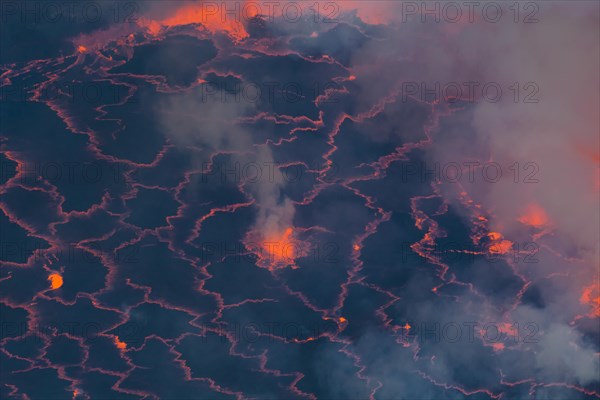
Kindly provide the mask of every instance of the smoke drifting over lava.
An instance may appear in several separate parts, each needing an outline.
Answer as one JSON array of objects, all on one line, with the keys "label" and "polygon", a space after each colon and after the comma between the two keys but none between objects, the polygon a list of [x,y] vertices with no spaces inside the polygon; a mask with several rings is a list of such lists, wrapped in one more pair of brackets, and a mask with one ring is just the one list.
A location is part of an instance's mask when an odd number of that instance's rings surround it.
[{"label": "smoke drifting over lava", "polygon": [[227,1],[176,1],[22,2],[6,0],[0,4],[0,364],[0,398],[147,399],[570,399],[600,398],[600,92],[600,7],[597,2]]}]

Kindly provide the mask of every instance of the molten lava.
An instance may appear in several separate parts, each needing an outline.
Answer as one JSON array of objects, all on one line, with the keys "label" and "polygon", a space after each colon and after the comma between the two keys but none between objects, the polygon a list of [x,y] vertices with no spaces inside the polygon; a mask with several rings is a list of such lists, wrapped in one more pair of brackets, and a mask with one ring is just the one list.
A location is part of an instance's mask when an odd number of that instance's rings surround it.
[{"label": "molten lava", "polygon": [[127,346],[125,342],[121,341],[120,340],[118,336],[115,336],[114,341],[115,344],[117,348],[121,350],[125,350]]},{"label": "molten lava", "polygon": [[537,203],[531,203],[527,208],[526,212],[519,217],[518,221],[526,225],[538,228],[543,226],[548,225],[548,218],[546,213]]},{"label": "molten lava", "polygon": [[60,288],[63,284],[63,279],[61,275],[57,273],[52,273],[47,278],[50,283],[50,286],[52,290],[54,290]]},{"label": "molten lava", "polygon": [[262,243],[263,248],[274,262],[285,262],[293,260],[295,258],[296,246],[292,240],[293,228],[288,228],[280,235],[266,238]]},{"label": "molten lava", "polygon": [[504,240],[502,234],[498,232],[489,232],[488,235],[492,242],[489,246],[488,250],[490,254],[496,255],[508,253],[513,247],[513,243],[508,240]]},{"label": "molten lava", "polygon": [[[194,24],[200,24],[213,33],[218,31],[225,32],[236,41],[243,40],[249,36],[241,22],[241,15],[226,15],[224,12],[224,6],[220,7],[215,4],[193,3],[184,6],[175,11],[175,13],[161,20],[150,20],[142,18],[138,19],[138,24],[146,28],[150,34],[157,36],[163,27],[173,27]],[[251,18],[255,15],[244,15],[244,18]],[[250,6],[247,13],[253,12]]]},{"label": "molten lava", "polygon": [[581,304],[586,304],[592,307],[592,311],[588,314],[591,318],[600,317],[600,283],[596,283],[584,288],[584,289],[580,299]]},{"label": "molten lava", "polygon": [[258,266],[272,270],[282,268],[290,267],[293,269],[298,268],[295,264],[296,259],[307,256],[310,249],[309,243],[294,237],[294,230],[291,226],[286,228],[278,230],[271,230],[268,232],[262,232],[258,230],[253,230],[249,232],[244,240],[247,250],[254,254],[258,257],[257,264]]},{"label": "molten lava", "polygon": [[488,236],[491,240],[497,240],[501,239],[503,235],[501,233],[495,232],[490,232],[489,231]]}]

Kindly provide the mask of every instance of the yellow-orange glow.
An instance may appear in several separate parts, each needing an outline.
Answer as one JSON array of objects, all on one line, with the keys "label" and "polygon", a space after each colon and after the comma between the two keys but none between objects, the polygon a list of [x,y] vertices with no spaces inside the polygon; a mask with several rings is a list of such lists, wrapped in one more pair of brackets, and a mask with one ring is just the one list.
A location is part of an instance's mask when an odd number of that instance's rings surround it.
[{"label": "yellow-orange glow", "polygon": [[115,337],[114,341],[117,348],[121,350],[127,349],[126,348],[127,346],[125,342],[120,341],[120,340],[118,336],[115,336]]},{"label": "yellow-orange glow", "polygon": [[159,34],[162,27],[161,23],[157,21],[140,19],[137,23],[145,27],[151,35],[155,36]]},{"label": "yellow-orange glow", "polygon": [[504,236],[500,233],[496,232],[490,232],[489,231],[488,236],[491,240],[498,240],[502,238]]},{"label": "yellow-orange glow", "polygon": [[337,320],[341,323],[343,323],[347,322],[347,319],[343,317],[341,317]]},{"label": "yellow-orange glow", "polygon": [[[282,7],[271,8],[270,2],[246,0],[240,3],[239,7],[231,6],[229,15],[225,6],[220,3],[200,2],[188,3],[161,19],[151,20],[144,18],[138,18],[138,24],[146,28],[150,34],[157,36],[163,27],[171,27],[192,24],[201,24],[212,32],[220,31],[228,33],[231,37],[238,41],[248,38],[249,34],[244,27],[243,23],[255,17],[261,12],[269,17],[282,18],[286,13],[282,11]],[[392,2],[385,2],[375,5],[361,1],[351,0],[334,4],[328,3],[312,5],[308,3],[302,6],[301,12],[307,15],[318,12],[321,19],[334,18],[344,12],[355,12],[364,21],[370,24],[385,24],[398,17],[397,8]],[[310,37],[317,37],[317,33],[313,32]]]},{"label": "yellow-orange glow", "polygon": [[512,249],[513,245],[512,241],[507,240],[503,240],[503,235],[498,232],[488,232],[488,237],[495,243],[491,243],[488,249],[490,254],[506,254]]},{"label": "yellow-orange glow", "polygon": [[80,45],[77,47],[77,51],[80,53],[84,53],[88,50],[87,49],[85,46],[81,45]]},{"label": "yellow-orange glow", "polygon": [[63,284],[63,279],[61,275],[57,273],[53,273],[48,276],[48,281],[50,281],[50,288],[54,290],[60,288]]},{"label": "yellow-orange glow", "polygon": [[293,229],[288,227],[281,236],[275,236],[266,238],[262,244],[263,248],[269,255],[276,262],[293,260],[298,250],[292,239]]},{"label": "yellow-orange glow", "polygon": [[360,246],[358,244],[354,244],[353,246],[353,250],[355,251],[359,251],[360,250]]},{"label": "yellow-orange glow", "polygon": [[292,339],[293,342],[298,343],[304,343],[312,341],[314,341],[318,338],[313,337],[309,337],[305,339],[304,340],[295,338]]},{"label": "yellow-orange glow", "polygon": [[282,268],[288,268],[297,269],[298,267],[295,263],[296,259],[307,256],[310,249],[310,243],[296,237],[295,231],[291,226],[286,227],[284,226],[279,229],[269,229],[266,231],[253,230],[248,233],[244,241],[247,249],[258,257],[257,264],[259,267],[274,270]]},{"label": "yellow-orange glow", "polygon": [[581,304],[586,304],[591,306],[592,310],[589,316],[592,317],[600,317],[600,284],[596,283],[584,288],[584,289],[580,299]]},{"label": "yellow-orange glow", "polygon": [[546,213],[537,203],[531,203],[527,208],[526,212],[518,218],[518,221],[524,224],[534,227],[540,227],[544,226],[548,224],[548,218]]},{"label": "yellow-orange glow", "polygon": [[408,331],[409,330],[413,327],[407,322],[403,327],[404,329]]},{"label": "yellow-orange glow", "polygon": [[502,240],[498,242],[493,244],[489,247],[489,252],[492,254],[505,254],[509,252],[512,248],[513,244],[511,241],[507,240]]}]

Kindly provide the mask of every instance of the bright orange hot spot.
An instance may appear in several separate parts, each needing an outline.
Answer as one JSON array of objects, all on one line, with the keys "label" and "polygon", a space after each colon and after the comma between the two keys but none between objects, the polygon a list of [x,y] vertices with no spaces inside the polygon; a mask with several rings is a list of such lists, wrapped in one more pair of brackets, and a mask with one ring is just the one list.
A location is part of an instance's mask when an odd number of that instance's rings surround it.
[{"label": "bright orange hot spot", "polygon": [[490,232],[489,231],[488,236],[491,240],[498,240],[502,238],[504,236],[500,233],[496,232]]},{"label": "bright orange hot spot", "polygon": [[295,338],[292,339],[293,342],[298,343],[304,343],[317,340],[317,338],[313,337],[309,337],[305,339],[304,340]]},{"label": "bright orange hot spot", "polygon": [[80,53],[84,53],[88,50],[87,49],[85,46],[81,45],[80,45],[77,47],[77,51]]},{"label": "bright orange hot spot", "polygon": [[115,337],[114,341],[117,348],[121,350],[127,349],[126,348],[127,346],[125,342],[120,341],[120,340],[118,336],[115,336]]},{"label": "bright orange hot spot", "polygon": [[488,249],[490,254],[505,254],[511,250],[513,245],[512,241],[507,240],[503,240],[503,235],[498,232],[488,232],[488,237],[495,242],[491,244]]},{"label": "bright orange hot spot", "polygon": [[498,242],[493,244],[489,247],[489,252],[492,254],[505,254],[509,252],[512,248],[513,244],[511,241],[507,240],[502,240]]},{"label": "bright orange hot spot", "polygon": [[404,329],[408,331],[409,330],[413,327],[407,322],[403,327]]},{"label": "bright orange hot spot", "polygon": [[291,260],[294,258],[294,254],[297,250],[292,240],[293,228],[287,228],[281,236],[270,237],[265,239],[262,245],[265,251],[276,261],[282,261]]},{"label": "bright orange hot spot", "polygon": [[600,284],[596,283],[584,288],[582,295],[580,299],[581,304],[586,304],[591,306],[592,310],[589,316],[592,317],[600,317]]},{"label": "bright orange hot spot", "polygon": [[524,224],[534,227],[541,227],[548,224],[548,218],[546,213],[537,203],[531,203],[527,208],[526,212],[518,218],[518,221]]},{"label": "bright orange hot spot", "polygon": [[48,281],[50,281],[50,288],[54,290],[60,288],[63,284],[63,279],[61,275],[57,273],[53,273],[48,276]]},{"label": "bright orange hot spot", "polygon": [[355,251],[359,251],[360,250],[360,246],[358,244],[354,244],[353,246],[353,250]]},{"label": "bright orange hot spot", "polygon": [[339,317],[338,320],[340,323],[343,323],[347,322],[347,319],[343,317]]}]

